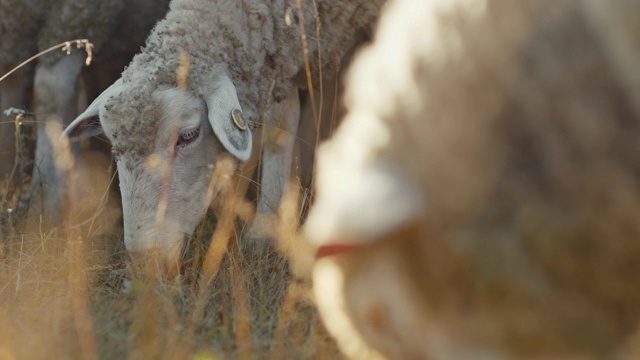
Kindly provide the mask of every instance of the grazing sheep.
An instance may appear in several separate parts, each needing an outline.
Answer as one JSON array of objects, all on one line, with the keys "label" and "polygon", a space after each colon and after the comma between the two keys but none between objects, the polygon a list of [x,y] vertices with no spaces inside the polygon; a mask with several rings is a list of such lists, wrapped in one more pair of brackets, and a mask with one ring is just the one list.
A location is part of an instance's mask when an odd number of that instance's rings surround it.
[{"label": "grazing sheep", "polygon": [[[334,0],[305,2],[300,14],[296,9],[295,2],[282,0],[266,3],[254,0],[236,1],[174,0],[166,19],[158,23],[141,53],[137,55],[119,80],[107,90],[67,128],[66,133],[72,137],[82,137],[104,132],[113,144],[120,180],[124,219],[125,245],[130,252],[144,253],[156,248],[169,266],[175,265],[185,236],[191,234],[209,206],[206,196],[211,177],[209,168],[227,153],[238,162],[245,162],[251,155],[252,131],[270,105],[273,113],[289,113],[276,108],[280,106],[298,108],[297,88],[307,86],[301,26],[304,22],[312,79],[317,85],[321,71],[331,76],[342,60],[371,29],[383,0],[345,2]],[[297,119],[290,119],[289,130],[297,126]],[[166,208],[159,209],[161,196],[165,199]],[[158,167],[166,171],[152,171]]]},{"label": "grazing sheep", "polygon": [[348,357],[408,359],[551,358],[638,358],[640,306],[640,81],[638,37],[640,1],[524,1],[474,0],[442,1],[396,0],[382,16],[373,44],[355,59],[346,84],[348,115],[333,139],[319,149],[317,199],[306,224],[306,234],[318,247],[314,273],[315,294],[322,318]]}]

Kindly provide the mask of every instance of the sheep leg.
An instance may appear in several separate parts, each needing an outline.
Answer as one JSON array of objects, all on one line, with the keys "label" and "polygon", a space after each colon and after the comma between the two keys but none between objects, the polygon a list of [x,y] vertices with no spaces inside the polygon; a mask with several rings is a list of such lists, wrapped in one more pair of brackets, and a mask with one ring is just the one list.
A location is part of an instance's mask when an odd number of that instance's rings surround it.
[{"label": "sheep leg", "polygon": [[264,242],[264,239],[275,237],[277,213],[280,202],[291,174],[291,165],[294,146],[300,119],[300,103],[297,88],[282,102],[272,105],[267,113],[263,133],[263,146],[261,163],[260,186],[259,200],[257,206],[256,217],[251,226],[249,237],[255,244],[262,248],[257,242]]},{"label": "sheep leg", "polygon": [[54,149],[56,139],[50,139],[46,129],[48,125],[55,124],[62,131],[64,124],[62,119],[69,119],[69,113],[72,108],[76,93],[76,84],[84,62],[83,55],[79,53],[64,57],[53,66],[39,65],[36,70],[34,89],[36,108],[38,119],[34,165],[31,187],[31,213],[45,215],[49,218],[56,219],[63,204],[63,195],[65,191],[65,180],[69,174],[63,169],[56,165]]},{"label": "sheep leg", "polygon": [[12,107],[26,109],[29,101],[29,91],[32,81],[33,69],[22,69],[11,75],[0,83],[0,180],[4,180],[10,173],[14,165],[15,153],[15,125],[11,118],[4,115],[4,111]]}]

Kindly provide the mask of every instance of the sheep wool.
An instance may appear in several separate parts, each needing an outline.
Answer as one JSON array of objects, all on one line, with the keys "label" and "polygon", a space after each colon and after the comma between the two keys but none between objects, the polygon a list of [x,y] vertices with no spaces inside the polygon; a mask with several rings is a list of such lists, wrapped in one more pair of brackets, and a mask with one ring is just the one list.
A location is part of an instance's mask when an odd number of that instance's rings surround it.
[{"label": "sheep wool", "polygon": [[[46,21],[40,31],[38,39],[38,45],[40,52],[63,41],[82,38],[88,39],[94,46],[96,52],[101,51],[104,44],[109,38],[119,17],[125,6],[125,0],[94,1],[90,0],[56,1],[47,15]],[[62,52],[55,52],[48,56],[44,56],[40,61],[48,65],[54,64],[66,55]]]},{"label": "sheep wool", "polygon": [[[0,36],[3,40],[0,44],[0,65],[4,67],[12,67],[32,56],[38,51],[42,51],[63,41],[81,38],[86,38],[94,44],[94,50],[99,51],[110,36],[125,5],[125,0],[94,1],[84,0],[80,1],[58,0],[1,0],[0,5]],[[66,55],[62,52],[57,51],[41,57],[39,61],[47,65],[52,65]]]},{"label": "sheep wool", "polygon": [[[245,116],[253,127],[258,126],[260,117],[270,103],[282,100],[296,87],[306,87],[305,64],[300,24],[304,23],[312,75],[316,87],[319,83],[321,71],[325,76],[334,76],[342,61],[361,40],[371,31],[384,0],[365,0],[344,2],[338,0],[302,1],[302,12],[297,12],[296,1],[282,0],[267,2],[253,0],[235,1],[177,0],[172,2],[167,17],[156,25],[141,53],[136,56],[122,75],[124,91],[108,100],[105,107],[113,118],[106,120],[117,124],[114,140],[114,151],[145,156],[155,133],[157,117],[151,104],[151,92],[162,85],[176,86],[176,74],[182,54],[187,54],[189,62],[188,89],[197,97],[207,93],[220,77],[227,76],[233,81]],[[146,140],[139,136],[150,136]]]},{"label": "sheep wool", "polygon": [[[360,52],[346,81],[348,114],[334,138],[320,149],[316,201],[307,220],[307,234],[325,248],[350,245],[353,252],[318,261],[343,270],[335,286],[350,301],[344,317],[330,322],[342,302],[326,296],[330,311],[323,312],[335,334],[346,328],[344,318],[358,314],[355,328],[372,346],[395,355],[388,358],[420,358],[409,350],[424,349],[431,358],[478,358],[482,347],[512,358],[616,358],[627,344],[637,352],[627,358],[637,358],[640,291],[640,110],[637,31],[640,25],[638,0],[602,2],[597,0],[513,2],[494,0],[423,1],[396,0],[396,11],[382,17],[373,46]],[[387,290],[403,282],[408,296],[386,307],[376,304],[400,293]],[[452,342],[451,350],[476,349],[468,357],[441,353],[444,338]],[[398,320],[395,336],[376,336],[394,321]],[[352,349],[353,335],[346,331],[342,348]],[[410,326],[421,322],[426,330],[414,331]],[[326,281],[320,272],[314,280]],[[394,272],[400,276],[383,281]]]}]

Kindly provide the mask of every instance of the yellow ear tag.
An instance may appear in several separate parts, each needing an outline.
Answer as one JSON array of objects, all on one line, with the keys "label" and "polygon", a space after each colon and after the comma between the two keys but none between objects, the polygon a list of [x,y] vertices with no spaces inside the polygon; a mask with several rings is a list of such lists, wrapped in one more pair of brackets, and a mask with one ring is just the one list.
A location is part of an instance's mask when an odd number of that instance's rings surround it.
[{"label": "yellow ear tag", "polygon": [[247,129],[247,125],[246,121],[243,116],[241,110],[237,109],[233,109],[231,113],[232,119],[234,123],[239,129],[243,131]]}]

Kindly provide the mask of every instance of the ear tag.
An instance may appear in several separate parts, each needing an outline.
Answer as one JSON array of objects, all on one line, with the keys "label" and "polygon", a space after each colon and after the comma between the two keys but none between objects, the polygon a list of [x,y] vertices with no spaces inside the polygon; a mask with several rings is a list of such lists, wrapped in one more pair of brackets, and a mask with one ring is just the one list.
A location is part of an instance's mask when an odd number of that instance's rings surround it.
[{"label": "ear tag", "polygon": [[242,114],[241,110],[236,108],[232,110],[231,115],[233,121],[237,128],[238,128],[243,131],[247,129],[247,124],[245,119]]}]

